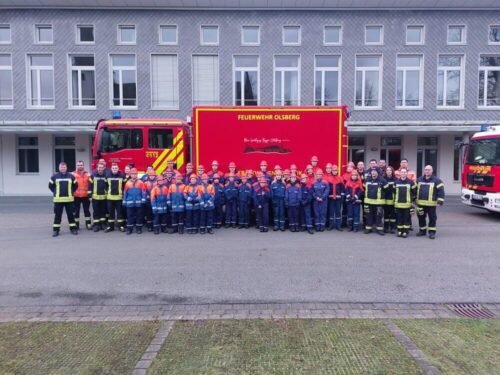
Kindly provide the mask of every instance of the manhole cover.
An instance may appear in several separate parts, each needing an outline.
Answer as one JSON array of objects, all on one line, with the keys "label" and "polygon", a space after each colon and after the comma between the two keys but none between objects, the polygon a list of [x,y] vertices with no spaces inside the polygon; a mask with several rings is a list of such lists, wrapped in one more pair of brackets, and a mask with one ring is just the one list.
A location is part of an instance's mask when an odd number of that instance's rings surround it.
[{"label": "manhole cover", "polygon": [[449,304],[446,306],[456,314],[462,317],[477,319],[490,319],[495,318],[494,314],[486,308],[478,304]]}]

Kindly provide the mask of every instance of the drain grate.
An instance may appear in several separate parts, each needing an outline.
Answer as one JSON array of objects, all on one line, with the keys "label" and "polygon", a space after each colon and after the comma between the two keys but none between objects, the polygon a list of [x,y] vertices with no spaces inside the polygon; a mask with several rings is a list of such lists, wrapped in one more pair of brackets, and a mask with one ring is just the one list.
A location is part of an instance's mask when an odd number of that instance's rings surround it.
[{"label": "drain grate", "polygon": [[449,304],[446,306],[456,314],[462,317],[477,319],[492,319],[496,317],[491,311],[484,307],[479,304]]}]

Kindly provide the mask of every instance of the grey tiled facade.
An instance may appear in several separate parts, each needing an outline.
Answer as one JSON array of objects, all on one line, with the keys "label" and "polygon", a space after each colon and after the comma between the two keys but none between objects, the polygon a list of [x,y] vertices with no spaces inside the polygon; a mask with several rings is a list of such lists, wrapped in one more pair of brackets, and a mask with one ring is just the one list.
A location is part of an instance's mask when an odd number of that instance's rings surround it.
[{"label": "grey tiled facade", "polygon": [[[14,92],[14,110],[0,110],[0,121],[93,121],[111,116],[109,93],[109,53],[133,53],[137,54],[138,110],[128,111],[122,110],[122,116],[145,117],[177,117],[185,119],[191,113],[192,99],[192,71],[191,60],[193,54],[215,54],[219,55],[220,81],[220,105],[232,105],[232,56],[236,54],[252,54],[260,56],[260,105],[273,105],[273,54],[297,54],[301,56],[300,79],[301,105],[313,105],[314,93],[314,54],[340,54],[342,59],[341,80],[341,102],[350,108],[353,121],[500,121],[500,110],[478,110],[478,67],[480,53],[500,54],[500,45],[488,45],[488,25],[500,23],[500,11],[470,11],[281,11],[231,10],[222,11],[192,10],[49,10],[1,10],[0,24],[11,24],[12,44],[0,45],[0,53],[11,53],[13,62]],[[153,52],[179,54],[179,87],[180,109],[176,111],[163,111],[151,110],[150,56]],[[424,97],[422,110],[395,110],[395,85],[396,57],[398,53],[418,53],[424,56]],[[437,59],[439,53],[465,54],[465,110],[436,110]],[[54,56],[55,93],[55,110],[27,109],[26,54],[50,51]],[[68,110],[68,66],[67,57],[69,53],[95,53],[96,81],[96,110]],[[355,55],[375,53],[383,55],[382,110],[354,110],[354,85]],[[126,46],[117,44],[117,24],[135,24],[137,32],[137,45]],[[466,24],[466,45],[447,46],[446,33],[448,24]],[[300,46],[282,46],[282,25],[300,25],[302,29],[302,42]],[[377,46],[364,45],[364,29],[367,24],[384,25],[384,44]],[[158,29],[160,24],[178,25],[178,46],[159,45]],[[343,44],[339,46],[323,46],[323,29],[324,25],[342,25]],[[36,45],[33,36],[35,24],[52,24],[55,42],[51,45]],[[405,25],[425,25],[425,45],[405,45]],[[200,46],[200,25],[219,25],[219,46]],[[241,45],[241,25],[259,25],[261,44],[253,47]],[[76,24],[92,24],[95,28],[95,45],[76,45]]]}]

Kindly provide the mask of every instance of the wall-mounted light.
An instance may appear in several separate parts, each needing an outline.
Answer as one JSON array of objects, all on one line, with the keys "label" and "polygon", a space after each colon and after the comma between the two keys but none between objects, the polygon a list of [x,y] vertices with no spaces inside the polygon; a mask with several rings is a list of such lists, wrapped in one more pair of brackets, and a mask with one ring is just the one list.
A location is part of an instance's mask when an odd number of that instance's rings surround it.
[{"label": "wall-mounted light", "polygon": [[378,151],[378,148],[376,147],[371,147],[370,151],[371,150],[373,152]]}]

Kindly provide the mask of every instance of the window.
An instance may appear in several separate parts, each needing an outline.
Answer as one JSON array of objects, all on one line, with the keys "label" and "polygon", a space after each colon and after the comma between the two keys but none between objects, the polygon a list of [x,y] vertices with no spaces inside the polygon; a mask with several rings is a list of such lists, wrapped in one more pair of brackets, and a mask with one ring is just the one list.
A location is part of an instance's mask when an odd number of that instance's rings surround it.
[{"label": "window", "polygon": [[148,132],[148,142],[149,148],[156,149],[171,149],[173,146],[173,129],[150,129]]},{"label": "window", "polygon": [[217,55],[193,55],[193,105],[217,105],[219,102],[219,60]]},{"label": "window", "polygon": [[10,54],[0,54],[0,109],[5,108],[13,108],[13,84],[12,63]]},{"label": "window", "polygon": [[241,32],[242,34],[242,42],[241,40],[242,45],[260,45],[260,27],[258,26],[242,26]]},{"label": "window", "polygon": [[274,61],[274,105],[300,105],[300,81],[299,60],[299,56],[275,56]]},{"label": "window", "polygon": [[160,44],[171,45],[176,45],[178,42],[177,30],[177,26],[173,25],[160,25]]},{"label": "window", "polygon": [[259,99],[259,56],[234,56],[234,105],[240,106],[244,106],[248,105],[253,106],[258,105]]},{"label": "window", "polygon": [[381,139],[380,160],[385,160],[387,165],[395,168],[399,167],[401,159],[402,145],[402,138],[399,136],[382,136]]},{"label": "window", "polygon": [[453,176],[453,180],[458,182],[460,179],[462,168],[463,155],[461,145],[463,141],[461,136],[457,136],[455,137],[454,138],[454,155]]},{"label": "window", "polygon": [[403,108],[409,107],[413,108],[417,107],[421,108],[423,104],[422,85],[423,74],[422,71],[422,55],[400,55],[397,57],[396,96],[396,107]]},{"label": "window", "polygon": [[119,25],[118,28],[118,44],[135,44],[136,42],[136,29],[135,25]]},{"label": "window", "polygon": [[360,161],[365,162],[365,138],[362,136],[348,136],[348,161],[353,162],[356,164]]},{"label": "window", "polygon": [[500,25],[491,25],[489,29],[489,44],[500,44]]},{"label": "window", "polygon": [[283,45],[300,45],[301,43],[301,30],[300,26],[283,26],[282,37],[282,41]]},{"label": "window", "polygon": [[103,153],[116,152],[125,149],[139,149],[143,147],[143,136],[142,129],[126,129],[106,128],[102,128],[101,131],[98,144],[98,152]]},{"label": "window", "polygon": [[38,55],[28,55],[28,62],[29,66],[28,77],[28,108],[41,108],[45,107],[50,108],[54,108],[54,81],[53,60],[53,56],[49,54],[42,54]]},{"label": "window", "polygon": [[492,56],[480,55],[479,78],[479,96],[478,103],[479,107],[500,107],[500,56]]},{"label": "window", "polygon": [[380,56],[366,55],[368,56],[356,56],[355,92],[355,107],[360,108],[381,108],[381,84],[380,80],[381,72],[381,63],[382,57]]},{"label": "window", "polygon": [[10,44],[11,42],[11,30],[10,25],[6,24],[0,24],[0,44]]},{"label": "window", "polygon": [[438,175],[437,165],[438,159],[438,152],[437,148],[438,144],[438,137],[419,136],[417,139],[417,176],[423,176],[423,170],[426,165],[431,165],[433,168],[433,174]]},{"label": "window", "polygon": [[39,173],[39,158],[38,141],[38,137],[17,137],[17,153],[18,159],[17,161],[18,173]]},{"label": "window", "polygon": [[137,93],[136,88],[137,84],[136,67],[136,56],[124,54],[125,55],[111,55],[111,64],[112,98],[111,107],[137,107]]},{"label": "window", "polygon": [[315,105],[320,106],[327,106],[338,105],[340,102],[340,56],[335,56],[326,55],[322,56],[316,56],[315,61]]},{"label": "window", "polygon": [[94,26],[90,25],[77,25],[77,44],[94,44],[95,40],[94,31]]},{"label": "window", "polygon": [[152,100],[152,109],[179,109],[179,89],[178,66],[178,60],[177,55],[151,55],[151,78]]},{"label": "window", "polygon": [[366,26],[365,29],[365,44],[370,45],[379,45],[383,44],[383,27],[381,26]]},{"label": "window", "polygon": [[40,44],[52,44],[53,42],[53,32],[52,25],[35,25],[35,43]]},{"label": "window", "polygon": [[447,35],[447,43],[450,44],[465,44],[466,42],[466,29],[464,25],[450,25],[448,26]]},{"label": "window", "polygon": [[407,26],[406,31],[406,44],[411,45],[425,44],[424,43],[424,26],[420,26],[410,25],[412,26]]},{"label": "window", "polygon": [[201,44],[204,45],[218,45],[219,43],[219,27],[217,26],[201,26]]},{"label": "window", "polygon": [[96,104],[95,97],[96,93],[95,86],[95,76],[94,55],[69,55],[70,69],[71,94],[70,99],[70,107],[76,108],[81,107],[88,107],[93,108]]},{"label": "window", "polygon": [[54,139],[54,152],[55,170],[57,171],[60,162],[65,162],[68,167],[68,171],[74,171],[76,168],[75,137],[69,136],[55,136]]},{"label": "window", "polygon": [[342,43],[342,30],[341,26],[325,26],[324,29],[324,37],[323,41],[324,45],[341,45]]},{"label": "window", "polygon": [[438,59],[437,103],[438,107],[463,107],[463,75],[464,77],[463,68],[463,56],[453,55],[441,55]]}]

